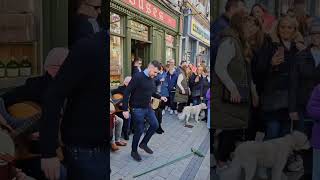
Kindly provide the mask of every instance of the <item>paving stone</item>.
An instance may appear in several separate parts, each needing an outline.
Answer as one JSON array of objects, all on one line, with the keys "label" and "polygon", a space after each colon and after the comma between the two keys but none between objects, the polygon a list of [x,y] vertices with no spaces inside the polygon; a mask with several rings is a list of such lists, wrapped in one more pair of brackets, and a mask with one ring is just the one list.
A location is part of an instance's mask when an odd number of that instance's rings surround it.
[{"label": "paving stone", "polygon": [[[198,148],[205,139],[208,132],[205,122],[201,122],[191,129],[183,127],[183,121],[178,121],[175,115],[168,115],[168,112],[163,118],[163,123],[162,125],[165,133],[161,135],[155,134],[152,138],[148,145],[154,150],[154,154],[150,155],[139,149],[139,152],[142,158],[142,162],[135,162],[130,155],[131,150],[132,136],[131,134],[127,147],[121,147],[120,151],[111,154],[111,167],[112,169],[111,180],[118,180],[122,178],[124,180],[149,180],[153,179],[158,180],[179,180],[181,176],[186,170],[191,172],[196,175],[196,178],[204,178],[209,177],[209,171],[208,167],[210,167],[208,157],[191,161],[194,157],[190,157],[144,175],[138,178],[133,178],[134,175],[145,171],[168,162],[191,152],[191,147]],[[199,167],[192,169],[192,165],[197,165],[197,162]],[[197,172],[200,171],[201,175]]]}]

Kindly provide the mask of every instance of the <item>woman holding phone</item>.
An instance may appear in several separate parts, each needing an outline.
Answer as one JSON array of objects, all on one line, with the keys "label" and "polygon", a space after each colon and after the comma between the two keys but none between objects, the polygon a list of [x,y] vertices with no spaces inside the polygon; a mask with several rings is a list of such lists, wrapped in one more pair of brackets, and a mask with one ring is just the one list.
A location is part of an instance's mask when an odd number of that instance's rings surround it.
[{"label": "woman holding phone", "polygon": [[285,16],[280,18],[276,27],[270,36],[271,36],[272,44],[268,47],[270,48],[262,50],[266,53],[259,54],[254,67],[254,71],[261,74],[265,74],[263,80],[262,91],[260,91],[261,109],[266,129],[266,139],[276,138],[284,135],[290,132],[291,120],[294,120],[298,118],[298,113],[289,113],[288,109],[289,101],[289,74],[290,68],[293,63],[297,53],[304,49],[303,40],[300,38],[298,30],[298,24],[295,18]]}]

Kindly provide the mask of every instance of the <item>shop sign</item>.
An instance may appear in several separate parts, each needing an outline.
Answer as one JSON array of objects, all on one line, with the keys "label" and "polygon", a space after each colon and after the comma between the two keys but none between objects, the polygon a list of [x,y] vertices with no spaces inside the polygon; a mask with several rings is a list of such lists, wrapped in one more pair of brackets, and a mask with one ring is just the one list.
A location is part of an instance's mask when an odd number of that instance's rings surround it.
[{"label": "shop sign", "polygon": [[169,26],[170,27],[175,29],[177,25],[176,19],[175,19],[168,14],[163,11],[152,3],[147,0],[123,0],[123,1],[146,15],[151,17]]},{"label": "shop sign", "polygon": [[166,40],[166,46],[173,47],[174,47],[174,36],[173,36],[166,34],[165,38]]},{"label": "shop sign", "polygon": [[204,43],[209,46],[210,44],[210,34],[209,30],[205,29],[202,25],[193,18],[192,17],[191,24],[191,35],[192,35]]},{"label": "shop sign", "polygon": [[144,41],[148,41],[149,39],[149,28],[145,25],[142,24],[135,21],[131,21],[131,37],[134,39],[136,39]]},{"label": "shop sign", "polygon": [[110,32],[118,34],[121,34],[121,24],[120,20],[121,20],[119,15],[114,13],[110,13],[111,24],[110,25]]}]

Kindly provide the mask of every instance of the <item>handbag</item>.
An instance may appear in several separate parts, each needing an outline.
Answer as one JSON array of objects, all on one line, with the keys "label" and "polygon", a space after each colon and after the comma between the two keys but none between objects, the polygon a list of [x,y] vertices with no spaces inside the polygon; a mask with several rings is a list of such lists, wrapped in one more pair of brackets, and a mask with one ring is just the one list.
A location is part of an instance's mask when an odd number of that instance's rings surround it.
[{"label": "handbag", "polygon": [[[237,85],[237,88],[241,97],[241,102],[239,103],[248,103],[250,100],[250,87],[249,89],[248,85],[244,84],[239,84],[241,85]],[[223,85],[222,98],[223,101],[229,103],[234,103],[232,102],[231,101],[231,94],[229,90]]]}]

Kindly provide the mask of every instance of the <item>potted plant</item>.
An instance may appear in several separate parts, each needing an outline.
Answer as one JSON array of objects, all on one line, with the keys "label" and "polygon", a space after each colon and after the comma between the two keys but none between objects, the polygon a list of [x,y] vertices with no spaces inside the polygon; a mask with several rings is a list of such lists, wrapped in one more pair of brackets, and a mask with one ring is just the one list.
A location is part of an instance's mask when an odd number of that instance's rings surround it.
[{"label": "potted plant", "polygon": [[18,77],[19,75],[19,65],[15,58],[13,56],[10,61],[7,64],[6,69],[6,73],[7,77]]},{"label": "potted plant", "polygon": [[25,76],[23,77],[30,76],[31,76],[32,65],[27,56],[24,56],[20,64],[20,76]]},{"label": "potted plant", "polygon": [[6,67],[4,63],[1,61],[0,62],[0,78],[6,77],[5,76],[6,73],[5,72]]}]

